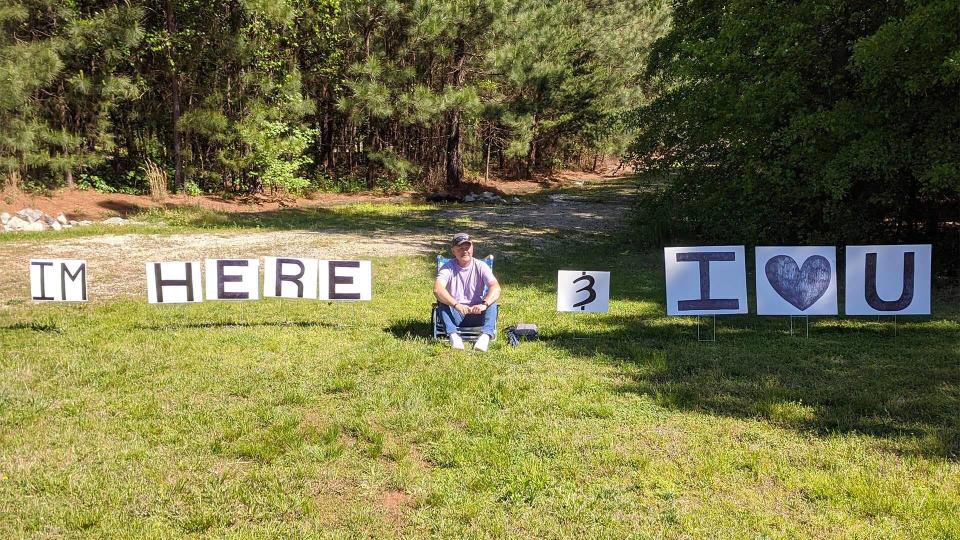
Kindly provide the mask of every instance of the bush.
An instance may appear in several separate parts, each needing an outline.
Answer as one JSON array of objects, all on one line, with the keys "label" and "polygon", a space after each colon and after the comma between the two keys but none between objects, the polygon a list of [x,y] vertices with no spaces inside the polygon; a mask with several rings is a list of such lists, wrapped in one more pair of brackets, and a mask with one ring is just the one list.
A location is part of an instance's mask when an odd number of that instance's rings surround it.
[{"label": "bush", "polygon": [[[689,0],[674,1],[674,28],[655,45],[647,73],[660,96],[636,113],[635,122],[642,132],[631,151],[647,168],[671,173],[673,180],[658,202],[641,201],[641,211],[651,212],[654,204],[667,205],[660,214],[665,223],[676,224],[677,215],[690,220],[687,232],[704,241],[747,243],[783,243],[934,242],[940,264],[956,256],[960,197],[960,37],[960,4],[950,0],[911,2],[775,2],[752,0],[723,5]],[[661,230],[676,232],[672,225]]]}]

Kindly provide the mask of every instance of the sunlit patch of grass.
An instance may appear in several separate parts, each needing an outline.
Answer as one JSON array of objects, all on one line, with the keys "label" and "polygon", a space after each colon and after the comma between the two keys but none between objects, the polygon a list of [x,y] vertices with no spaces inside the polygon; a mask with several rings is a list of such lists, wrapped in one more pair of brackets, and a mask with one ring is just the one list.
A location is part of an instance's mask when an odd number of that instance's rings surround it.
[{"label": "sunlit patch of grass", "polygon": [[[938,298],[935,315],[899,325],[839,317],[813,321],[810,338],[789,335],[784,318],[724,317],[715,342],[698,343],[694,319],[664,317],[660,252],[623,252],[617,239],[585,242],[576,236],[548,251],[522,250],[497,262],[497,274],[505,288],[500,325],[537,322],[542,338],[513,348],[499,338],[489,353],[455,352],[429,338],[430,282],[434,263],[427,257],[377,257],[373,301],[366,303],[285,302],[215,303],[158,308],[137,297],[76,307],[14,303],[0,311],[0,533],[4,538],[71,536],[181,537],[189,535],[395,537],[878,537],[951,538],[960,536],[960,325],[956,305]],[[610,314],[555,313],[557,268],[608,268],[613,274]],[[359,221],[364,227],[413,227],[430,214],[428,205],[408,212],[374,204],[320,219]],[[181,218],[160,212],[171,228],[192,227],[208,218],[183,209]],[[241,222],[215,222],[213,226],[255,228]],[[386,499],[400,501],[401,509],[384,508]]]}]

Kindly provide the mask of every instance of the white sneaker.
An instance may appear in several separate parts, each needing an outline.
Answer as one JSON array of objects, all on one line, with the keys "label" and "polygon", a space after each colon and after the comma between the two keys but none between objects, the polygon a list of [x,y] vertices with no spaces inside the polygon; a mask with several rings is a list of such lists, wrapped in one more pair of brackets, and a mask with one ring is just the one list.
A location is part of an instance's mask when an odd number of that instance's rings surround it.
[{"label": "white sneaker", "polygon": [[449,335],[450,342],[453,349],[462,350],[464,349],[464,345],[463,341],[461,337],[458,333],[454,333]]},{"label": "white sneaker", "polygon": [[486,352],[488,348],[490,340],[490,336],[487,334],[481,334],[477,340],[475,344],[474,349],[482,352]]}]

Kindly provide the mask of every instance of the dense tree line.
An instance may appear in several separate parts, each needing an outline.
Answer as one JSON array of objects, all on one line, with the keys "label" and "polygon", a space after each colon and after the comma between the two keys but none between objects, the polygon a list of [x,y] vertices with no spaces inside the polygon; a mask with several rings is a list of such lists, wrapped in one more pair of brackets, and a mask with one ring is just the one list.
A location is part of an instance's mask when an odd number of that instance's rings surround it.
[{"label": "dense tree line", "polygon": [[632,150],[643,166],[661,171],[670,184],[665,192],[645,197],[638,218],[642,229],[656,242],[685,236],[714,241],[844,243],[891,241],[934,241],[936,260],[943,266],[956,259],[960,242],[960,2],[953,0],[735,1],[673,0],[671,30],[656,43],[649,59],[647,76],[659,97],[636,112],[635,123],[641,133]]},{"label": "dense tree line", "polygon": [[272,189],[366,187],[461,183],[467,171],[520,176],[623,149],[631,137],[624,114],[642,104],[640,74],[650,44],[665,26],[666,15],[651,2],[622,0],[268,0],[130,0],[124,1],[0,0],[0,172],[5,182],[51,186],[85,183],[108,189],[143,189],[146,164],[156,163],[168,171],[174,189],[251,193]]}]

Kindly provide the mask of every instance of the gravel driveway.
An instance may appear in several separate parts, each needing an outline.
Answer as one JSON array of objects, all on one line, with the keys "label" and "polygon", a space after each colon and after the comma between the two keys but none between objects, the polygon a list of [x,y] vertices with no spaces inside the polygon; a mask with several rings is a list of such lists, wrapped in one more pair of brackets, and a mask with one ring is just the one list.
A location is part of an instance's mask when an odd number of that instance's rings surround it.
[{"label": "gravel driveway", "polygon": [[498,251],[508,253],[519,248],[545,247],[558,239],[582,235],[603,235],[621,227],[629,207],[629,186],[604,184],[603,191],[586,190],[584,196],[563,194],[544,197],[542,202],[507,205],[461,205],[442,208],[435,213],[438,226],[397,231],[303,230],[256,232],[237,231],[164,235],[118,234],[47,240],[29,240],[0,243],[0,258],[8,270],[0,282],[0,306],[29,297],[28,262],[31,258],[76,258],[88,261],[88,285],[91,299],[98,300],[143,294],[145,261],[174,260],[201,260],[205,258],[248,258],[268,256],[292,256],[322,258],[361,258],[404,255],[427,255],[446,251],[446,240],[455,227],[468,230],[483,241],[495,241]]}]

